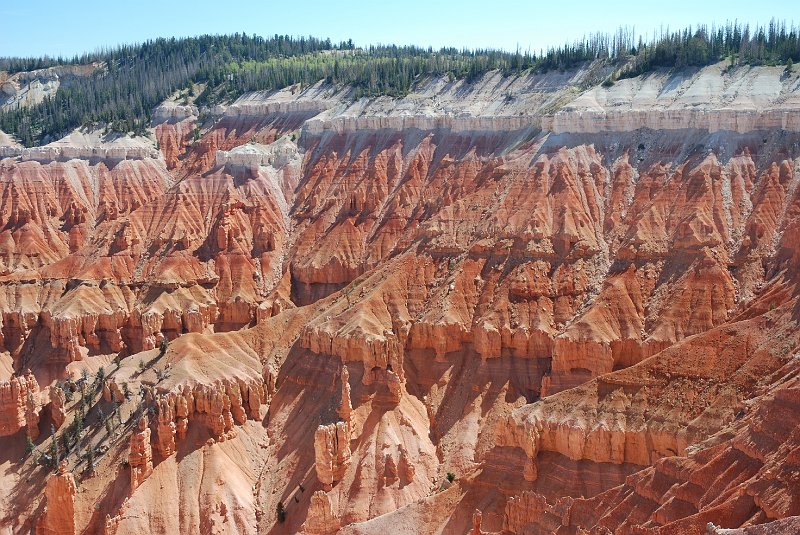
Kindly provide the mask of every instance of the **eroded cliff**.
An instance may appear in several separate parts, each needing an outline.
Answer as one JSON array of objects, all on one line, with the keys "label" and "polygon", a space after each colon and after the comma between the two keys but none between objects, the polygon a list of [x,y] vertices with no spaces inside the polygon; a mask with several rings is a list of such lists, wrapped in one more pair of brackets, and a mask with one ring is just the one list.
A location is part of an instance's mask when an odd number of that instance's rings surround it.
[{"label": "eroded cliff", "polygon": [[[77,532],[379,533],[404,525],[415,533],[565,533],[604,528],[628,533],[747,527],[800,515],[797,473],[797,310],[800,141],[796,77],[776,77],[775,68],[723,72],[715,66],[670,82],[681,91],[670,96],[657,76],[580,91],[596,71],[510,77],[491,72],[473,83],[427,80],[407,97],[348,100],[347,91],[322,85],[250,95],[201,119],[194,106],[166,103],[154,111],[153,142],[101,140],[85,132],[31,153],[15,146],[0,163],[1,372],[0,433],[20,458],[29,435],[35,450],[24,462],[2,460],[0,477],[10,499],[0,499],[0,521],[16,532],[53,525],[54,517],[69,516]],[[60,441],[58,475],[33,463]],[[718,80],[724,90],[720,101],[700,91]]]}]

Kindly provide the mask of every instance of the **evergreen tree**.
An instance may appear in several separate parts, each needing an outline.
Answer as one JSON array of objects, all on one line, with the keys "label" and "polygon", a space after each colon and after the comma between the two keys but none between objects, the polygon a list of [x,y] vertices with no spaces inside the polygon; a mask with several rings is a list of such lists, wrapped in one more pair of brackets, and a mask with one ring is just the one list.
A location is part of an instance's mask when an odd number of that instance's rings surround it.
[{"label": "evergreen tree", "polygon": [[279,501],[277,505],[276,510],[277,519],[279,523],[284,523],[286,519],[286,513],[282,501]]},{"label": "evergreen tree", "polygon": [[436,76],[473,81],[492,69],[513,75],[533,69],[539,72],[573,69],[594,60],[626,64],[619,77],[632,77],[657,69],[707,65],[727,58],[751,65],[789,63],[800,54],[800,30],[773,19],[766,28],[730,23],[720,27],[702,26],[661,34],[646,42],[625,27],[611,34],[596,33],[537,55],[517,50],[513,53],[489,49],[467,50],[388,45],[356,49],[351,39],[334,46],[329,39],[275,35],[269,38],[241,34],[152,40],[138,45],[127,45],[71,58],[0,58],[0,69],[16,72],[57,65],[100,63],[103,67],[90,76],[73,78],[37,105],[0,111],[0,129],[15,136],[27,147],[53,140],[80,126],[104,126],[114,132],[143,134],[149,124],[151,110],[170,95],[180,92],[192,97],[197,82],[206,86],[194,101],[201,106],[234,99],[248,91],[271,90],[298,85],[301,89],[321,81],[353,87],[353,97],[404,96],[421,77]]},{"label": "evergreen tree", "polygon": [[51,423],[51,441],[49,449],[49,459],[53,470],[57,469],[60,462],[60,454],[57,442],[56,436],[56,432],[55,428]]},{"label": "evergreen tree", "polygon": [[86,455],[86,471],[90,473],[94,471],[95,467],[95,453],[93,445],[89,445]]},{"label": "evergreen tree", "polygon": [[110,438],[113,434],[113,425],[112,420],[113,414],[112,416],[105,420],[105,425],[107,434]]}]

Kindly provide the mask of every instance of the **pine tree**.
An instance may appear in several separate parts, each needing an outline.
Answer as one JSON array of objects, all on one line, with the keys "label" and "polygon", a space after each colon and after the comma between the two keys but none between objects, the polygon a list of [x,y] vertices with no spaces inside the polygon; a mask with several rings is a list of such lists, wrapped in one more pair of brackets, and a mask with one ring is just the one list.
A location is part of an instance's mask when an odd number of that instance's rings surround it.
[{"label": "pine tree", "polygon": [[60,455],[56,437],[56,432],[55,428],[51,423],[51,441],[49,449],[49,456],[51,467],[55,472],[60,462]]},{"label": "pine tree", "polygon": [[94,447],[91,445],[88,446],[86,457],[86,471],[90,473],[94,471],[95,465],[95,456]]},{"label": "pine tree", "polygon": [[26,435],[25,457],[29,456],[35,449],[35,444],[29,435]]},{"label": "pine tree", "polygon": [[573,69],[588,62],[625,60],[628,66],[620,77],[636,76],[660,68],[708,65],[727,57],[745,64],[787,64],[787,73],[794,57],[800,57],[800,29],[773,21],[765,28],[729,23],[724,28],[700,27],[661,34],[648,42],[636,39],[633,31],[623,28],[612,34],[596,33],[575,42],[550,49],[538,55],[517,51],[438,49],[414,47],[374,46],[357,50],[351,40],[333,46],[330,40],[276,36],[267,39],[239,34],[178,39],[158,39],[71,58],[0,58],[0,69],[11,73],[69,62],[104,64],[103,76],[77,77],[37,105],[0,111],[0,129],[17,137],[26,147],[58,137],[79,126],[101,123],[111,131],[143,133],[150,122],[150,111],[169,96],[177,93],[193,96],[197,82],[206,85],[194,103],[206,105],[238,97],[248,91],[277,89],[298,84],[301,89],[322,80],[354,87],[353,96],[404,96],[419,77],[430,75],[473,80],[494,69],[509,75],[531,69],[541,71]]}]

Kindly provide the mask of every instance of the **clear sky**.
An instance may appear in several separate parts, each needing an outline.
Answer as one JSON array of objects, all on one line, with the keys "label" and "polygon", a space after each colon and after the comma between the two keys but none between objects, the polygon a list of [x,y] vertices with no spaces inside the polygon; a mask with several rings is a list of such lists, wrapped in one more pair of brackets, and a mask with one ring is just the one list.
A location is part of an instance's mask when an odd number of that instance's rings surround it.
[{"label": "clear sky", "polygon": [[71,55],[119,43],[133,43],[156,37],[243,32],[265,36],[280,34],[330,37],[335,43],[350,38],[359,46],[373,43],[516,49],[533,51],[570,41],[594,31],[612,31],[622,25],[635,28],[636,32],[649,35],[661,26],[674,29],[692,25],[730,20],[753,23],[767,23],[771,17],[800,23],[800,2],[796,0],[671,0],[652,2],[646,0],[594,1],[551,0],[546,2],[515,0],[394,0],[390,1],[340,0],[251,0],[197,0],[189,2],[165,0],[0,0],[0,56]]}]

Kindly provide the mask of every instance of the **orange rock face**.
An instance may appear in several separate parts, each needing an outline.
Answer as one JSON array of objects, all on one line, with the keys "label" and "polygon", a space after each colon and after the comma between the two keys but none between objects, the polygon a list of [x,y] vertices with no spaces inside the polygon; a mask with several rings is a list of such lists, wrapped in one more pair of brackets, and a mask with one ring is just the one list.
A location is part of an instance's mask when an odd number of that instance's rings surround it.
[{"label": "orange rock face", "polygon": [[49,476],[45,490],[45,500],[46,507],[44,515],[36,530],[36,534],[49,535],[72,535],[76,534],[75,515],[75,503],[77,488],[73,474],[68,471],[65,460],[59,467],[57,473]]},{"label": "orange rock face", "polygon": [[341,422],[334,424],[322,425],[316,430],[314,443],[315,457],[315,466],[318,479],[326,488],[330,489],[334,483],[340,481],[350,462],[351,453],[350,448],[350,428],[348,422]]},{"label": "orange rock face", "polygon": [[65,421],[67,416],[65,408],[66,402],[66,396],[61,388],[51,386],[49,390],[49,401],[50,415],[53,426],[57,429],[61,428]]},{"label": "orange rock face", "polygon": [[13,377],[10,381],[0,383],[0,436],[9,436],[24,428],[29,436],[34,440],[39,437],[39,412],[41,407],[39,385],[33,374],[29,370],[25,375]]},{"label": "orange rock face", "polygon": [[151,441],[151,432],[147,416],[142,416],[137,423],[137,430],[131,435],[128,458],[128,464],[130,468],[130,490],[132,494],[153,471],[153,459]]},{"label": "orange rock face", "polygon": [[312,496],[307,518],[302,527],[303,532],[311,534],[325,534],[334,533],[340,528],[340,522],[338,518],[334,516],[329,496],[323,491],[319,490]]},{"label": "orange rock face", "polygon": [[408,533],[693,533],[774,525],[783,529],[800,513],[798,379],[800,251],[799,133],[791,132],[624,131],[551,134],[526,125],[524,117],[405,119],[302,101],[324,96],[316,87],[288,102],[241,103],[196,129],[195,110],[170,104],[154,115],[161,158],[0,162],[0,303],[1,323],[0,443],[23,452],[25,431],[41,454],[50,443],[37,435],[40,422],[52,423],[59,437],[77,427],[82,453],[65,452],[72,467],[84,466],[89,444],[98,467],[67,506],[51,513],[50,486],[65,485],[66,475],[22,481],[0,465],[2,487],[47,497],[47,509],[0,500],[0,518],[43,526],[62,513],[74,532],[141,533],[389,533],[408,528]]}]

